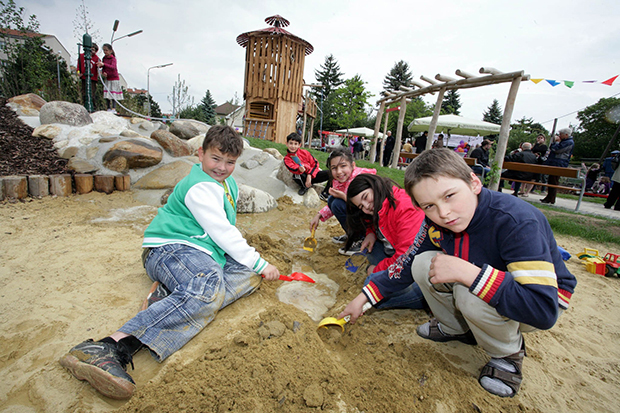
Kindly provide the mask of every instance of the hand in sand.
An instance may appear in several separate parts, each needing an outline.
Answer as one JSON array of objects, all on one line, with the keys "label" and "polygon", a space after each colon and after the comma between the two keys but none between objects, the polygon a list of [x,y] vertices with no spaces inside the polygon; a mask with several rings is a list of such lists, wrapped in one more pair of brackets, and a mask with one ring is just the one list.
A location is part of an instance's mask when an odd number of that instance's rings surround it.
[{"label": "hand in sand", "polygon": [[353,324],[363,313],[362,307],[368,302],[368,300],[365,295],[361,293],[347,305],[343,311],[338,315],[338,319],[344,318],[345,316],[349,315],[351,316],[350,323]]},{"label": "hand in sand", "polygon": [[265,279],[269,281],[278,280],[280,275],[280,273],[276,267],[270,264],[263,270],[262,274]]}]

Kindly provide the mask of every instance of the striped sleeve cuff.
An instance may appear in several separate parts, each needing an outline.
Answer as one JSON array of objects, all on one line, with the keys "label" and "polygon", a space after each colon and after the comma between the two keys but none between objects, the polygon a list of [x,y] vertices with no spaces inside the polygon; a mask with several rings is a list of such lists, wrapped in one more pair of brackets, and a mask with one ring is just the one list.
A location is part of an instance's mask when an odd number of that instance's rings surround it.
[{"label": "striped sleeve cuff", "polygon": [[259,258],[252,269],[260,275],[261,273],[262,275],[262,271],[267,267],[269,263],[263,259],[259,257]]},{"label": "striped sleeve cuff", "polygon": [[474,284],[470,288],[471,292],[489,304],[505,277],[505,272],[496,269],[485,263]]},{"label": "striped sleeve cuff", "polygon": [[363,292],[367,297],[370,302],[373,306],[383,299],[383,297],[380,292],[376,285],[371,281],[362,289]]},{"label": "striped sleeve cuff", "polygon": [[558,303],[560,308],[564,309],[568,309],[570,300],[572,296],[572,293],[562,289],[558,289]]}]

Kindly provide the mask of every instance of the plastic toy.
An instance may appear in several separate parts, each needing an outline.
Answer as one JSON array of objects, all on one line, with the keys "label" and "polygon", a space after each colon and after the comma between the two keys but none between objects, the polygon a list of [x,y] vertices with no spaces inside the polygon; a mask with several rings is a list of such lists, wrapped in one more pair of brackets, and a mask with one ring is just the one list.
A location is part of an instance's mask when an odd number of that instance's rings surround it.
[{"label": "plastic toy", "polygon": [[615,275],[620,277],[620,255],[612,253],[607,253],[603,259],[605,263],[605,276],[608,277]]},{"label": "plastic toy", "polygon": [[605,261],[599,257],[599,252],[595,249],[584,248],[584,252],[579,254],[578,257],[585,265],[587,271],[594,274],[605,275],[606,273]]}]

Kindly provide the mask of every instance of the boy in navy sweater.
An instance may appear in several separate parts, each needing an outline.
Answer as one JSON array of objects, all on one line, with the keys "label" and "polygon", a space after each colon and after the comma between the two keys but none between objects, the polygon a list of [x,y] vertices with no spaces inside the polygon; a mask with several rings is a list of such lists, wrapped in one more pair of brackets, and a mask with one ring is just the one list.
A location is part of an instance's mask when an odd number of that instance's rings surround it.
[{"label": "boy in navy sweater", "polygon": [[456,340],[469,344],[479,344],[492,358],[483,368],[479,377],[480,385],[491,393],[504,397],[512,397],[518,392],[522,378],[522,365],[525,349],[522,333],[552,327],[561,313],[566,309],[577,282],[563,262],[551,229],[544,215],[530,204],[509,195],[486,190],[461,157],[448,149],[434,149],[420,154],[405,171],[405,189],[414,203],[425,212],[426,218],[412,246],[389,268],[363,288],[363,292],[348,305],[339,317],[349,314],[353,323],[362,312],[362,306],[368,301],[374,304],[416,281],[435,317],[417,328],[418,336],[441,343]]}]

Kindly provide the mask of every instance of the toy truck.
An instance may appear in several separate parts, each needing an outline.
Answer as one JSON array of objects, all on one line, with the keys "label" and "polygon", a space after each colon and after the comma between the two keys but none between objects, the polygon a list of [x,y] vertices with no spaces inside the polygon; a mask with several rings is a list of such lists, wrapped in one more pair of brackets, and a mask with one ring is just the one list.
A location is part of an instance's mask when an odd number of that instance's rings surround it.
[{"label": "toy truck", "polygon": [[620,276],[620,255],[612,253],[607,253],[604,257],[606,271],[605,274],[606,277],[610,277],[614,275]]}]

